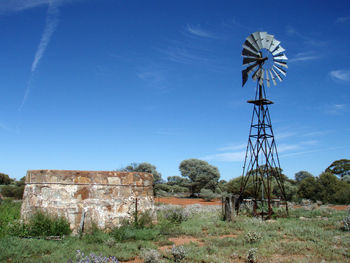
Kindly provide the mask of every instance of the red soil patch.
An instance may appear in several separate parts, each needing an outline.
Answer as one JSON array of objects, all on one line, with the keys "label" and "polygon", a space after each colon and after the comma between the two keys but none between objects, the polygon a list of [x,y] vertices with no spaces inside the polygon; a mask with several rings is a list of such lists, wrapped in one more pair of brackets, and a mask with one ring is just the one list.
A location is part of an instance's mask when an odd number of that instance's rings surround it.
[{"label": "red soil patch", "polygon": [[348,206],[346,205],[336,205],[332,206],[328,206],[331,208],[336,210],[341,211],[347,210]]},{"label": "red soil patch", "polygon": [[144,263],[144,260],[139,258],[135,258],[135,259],[127,261],[120,261],[123,263]]},{"label": "red soil patch", "polygon": [[[169,238],[168,240],[172,242],[177,246],[181,246],[185,244],[188,244],[192,242],[198,244],[198,246],[204,246],[204,242],[199,241],[197,238],[189,236],[183,236],[179,237]],[[166,245],[168,246],[163,246],[159,248],[162,252],[163,251],[167,249],[171,249],[172,247],[172,245]]]},{"label": "red soil patch", "polygon": [[202,199],[198,198],[186,198],[168,197],[156,197],[155,200],[156,203],[160,203],[178,205],[183,205],[181,206],[197,204],[204,205],[221,205],[221,200],[206,201]]}]

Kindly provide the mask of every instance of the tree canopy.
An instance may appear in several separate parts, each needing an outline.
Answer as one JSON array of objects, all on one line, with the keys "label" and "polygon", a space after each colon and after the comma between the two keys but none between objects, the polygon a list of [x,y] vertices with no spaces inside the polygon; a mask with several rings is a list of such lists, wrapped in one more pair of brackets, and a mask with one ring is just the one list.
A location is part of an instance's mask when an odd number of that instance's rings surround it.
[{"label": "tree canopy", "polygon": [[132,163],[124,168],[121,169],[121,171],[138,172],[142,172],[151,173],[153,176],[154,184],[157,184],[162,183],[161,173],[158,172],[155,166],[149,163],[145,162],[141,163]]},{"label": "tree canopy", "polygon": [[312,177],[314,176],[310,173],[306,171],[303,170],[298,172],[295,175],[295,179],[297,183],[298,183],[307,177]]},{"label": "tree canopy", "polygon": [[217,186],[220,175],[218,168],[209,164],[208,162],[202,160],[196,159],[188,159],[181,162],[179,168],[182,176],[189,178],[190,182],[190,187],[192,196],[195,193],[199,193],[201,189],[205,188],[210,190],[215,191],[216,186]]},{"label": "tree canopy", "polygon": [[344,177],[346,175],[350,175],[350,160],[348,159],[341,159],[333,162],[326,170],[326,171],[338,176],[340,178]]},{"label": "tree canopy", "polygon": [[0,174],[0,185],[6,185],[10,184],[12,180],[10,178],[7,174],[1,173]]}]

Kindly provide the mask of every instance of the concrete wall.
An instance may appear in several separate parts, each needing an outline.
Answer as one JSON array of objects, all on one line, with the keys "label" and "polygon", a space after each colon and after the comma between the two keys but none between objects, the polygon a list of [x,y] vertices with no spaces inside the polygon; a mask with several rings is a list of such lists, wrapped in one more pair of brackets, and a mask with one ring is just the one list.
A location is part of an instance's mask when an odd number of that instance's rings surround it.
[{"label": "concrete wall", "polygon": [[136,198],[138,203],[138,211],[142,212],[148,210],[153,211],[154,200],[153,195],[153,174],[130,172],[102,171],[43,170],[29,170],[26,176],[26,183],[21,211],[21,218],[25,221],[38,210],[46,212],[53,215],[63,216],[68,219],[73,233],[77,233],[81,224],[84,221],[85,228],[91,226],[92,222],[102,229],[110,229],[121,224],[124,219],[132,219],[135,211],[135,204]]}]

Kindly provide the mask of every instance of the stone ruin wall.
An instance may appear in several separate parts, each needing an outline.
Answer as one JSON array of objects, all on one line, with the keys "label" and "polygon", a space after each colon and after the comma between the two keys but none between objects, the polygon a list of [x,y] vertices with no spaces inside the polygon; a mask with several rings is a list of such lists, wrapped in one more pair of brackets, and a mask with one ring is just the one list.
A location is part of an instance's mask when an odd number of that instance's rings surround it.
[{"label": "stone ruin wall", "polygon": [[65,217],[69,222],[74,234],[78,233],[84,223],[85,229],[93,224],[102,229],[112,229],[113,227],[120,226],[123,220],[129,220],[134,218],[136,199],[137,201],[137,209],[140,213],[150,209],[153,214],[154,205],[153,188],[153,174],[134,172],[98,171],[47,170],[31,170],[27,172],[25,183],[25,187],[21,212],[21,218],[25,223],[36,211],[40,210],[52,215]]}]

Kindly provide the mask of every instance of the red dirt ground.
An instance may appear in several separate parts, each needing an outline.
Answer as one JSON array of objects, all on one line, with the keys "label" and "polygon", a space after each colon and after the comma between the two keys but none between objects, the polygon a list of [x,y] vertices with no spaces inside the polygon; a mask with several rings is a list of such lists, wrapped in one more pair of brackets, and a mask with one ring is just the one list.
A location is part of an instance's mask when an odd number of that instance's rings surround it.
[{"label": "red dirt ground", "polygon": [[168,197],[156,197],[155,200],[156,203],[160,203],[178,205],[183,205],[181,206],[197,204],[206,205],[221,205],[221,201],[220,200],[206,201],[202,199],[198,198],[186,198]]}]

